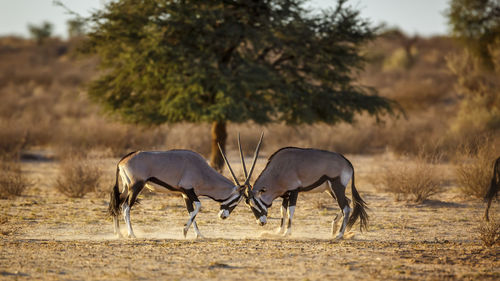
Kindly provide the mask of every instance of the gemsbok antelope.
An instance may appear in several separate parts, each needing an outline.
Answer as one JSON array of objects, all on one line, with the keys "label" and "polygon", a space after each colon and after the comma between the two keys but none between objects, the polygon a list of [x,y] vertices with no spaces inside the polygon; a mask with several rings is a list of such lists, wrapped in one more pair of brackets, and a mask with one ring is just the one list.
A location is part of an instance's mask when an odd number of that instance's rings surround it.
[{"label": "gemsbok antelope", "polygon": [[[118,217],[122,211],[127,228],[128,237],[135,237],[130,220],[130,210],[136,201],[138,195],[144,187],[157,192],[167,192],[172,191],[181,193],[189,213],[189,218],[183,230],[184,238],[192,223],[197,237],[201,237],[195,218],[201,206],[198,196],[205,196],[220,202],[220,209],[219,216],[222,220],[227,218],[242,198],[243,189],[232,172],[234,183],[214,170],[209,166],[204,158],[195,152],[187,150],[172,150],[168,151],[138,151],[127,154],[118,162],[116,172],[116,181],[110,196],[109,213],[113,218],[115,235],[121,236]],[[118,176],[121,177],[123,189],[120,194]]]},{"label": "gemsbok antelope", "polygon": [[[250,207],[260,225],[266,224],[268,208],[277,197],[283,197],[281,209],[281,221],[278,232],[286,236],[291,234],[292,221],[299,192],[304,192],[312,190],[327,181],[329,186],[328,192],[338,203],[341,210],[332,222],[332,235],[334,235],[339,221],[343,216],[343,222],[336,238],[341,239],[347,226],[351,227],[360,218],[360,230],[367,229],[368,216],[365,210],[366,204],[360,196],[355,187],[354,180],[354,169],[351,163],[343,155],[325,150],[286,147],[280,149],[270,156],[266,166],[254,183],[253,187],[247,187],[245,192],[246,202]],[[351,179],[352,200],[355,207],[351,215],[349,200],[345,195],[345,188]],[[288,211],[288,221],[286,232],[284,232],[285,216]]]},{"label": "gemsbok antelope", "polygon": [[497,194],[500,190],[500,157],[498,157],[495,162],[493,172],[493,174],[489,188],[486,194],[484,199],[488,201],[484,216],[486,221],[489,221],[489,211],[491,203],[493,199]]}]

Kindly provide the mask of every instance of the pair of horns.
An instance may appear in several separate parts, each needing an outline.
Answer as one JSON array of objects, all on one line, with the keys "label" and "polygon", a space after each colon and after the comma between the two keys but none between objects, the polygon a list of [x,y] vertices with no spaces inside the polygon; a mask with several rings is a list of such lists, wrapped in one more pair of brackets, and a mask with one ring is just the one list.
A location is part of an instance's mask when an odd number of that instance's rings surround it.
[{"label": "pair of horns", "polygon": [[252,165],[250,169],[250,172],[247,172],[242,150],[240,138],[240,134],[238,132],[238,144],[240,155],[240,157],[244,173],[246,179],[243,185],[240,185],[238,180],[233,171],[226,156],[219,143],[218,144],[219,149],[226,164],[231,174],[236,185],[241,186],[246,186],[249,182],[255,166],[258,156],[263,137],[264,133],[262,132],[259,142],[254,153],[254,155]]}]

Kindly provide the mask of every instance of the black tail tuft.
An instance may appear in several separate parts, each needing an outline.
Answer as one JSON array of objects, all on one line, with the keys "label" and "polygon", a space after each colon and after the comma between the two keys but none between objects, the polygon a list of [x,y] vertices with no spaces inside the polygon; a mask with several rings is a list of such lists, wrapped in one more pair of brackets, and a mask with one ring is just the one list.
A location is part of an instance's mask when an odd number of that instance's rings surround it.
[{"label": "black tail tuft", "polygon": [[500,166],[499,168],[500,162],[500,156],[495,162],[493,171],[493,175],[491,181],[490,186],[484,198],[486,200],[491,200],[498,192],[500,188],[499,184],[500,178]]},{"label": "black tail tuft", "polygon": [[115,178],[115,184],[110,194],[110,202],[108,208],[108,214],[115,217],[120,215],[121,211],[120,208],[121,204],[127,200],[127,191],[124,192],[123,197],[120,193],[118,187],[119,165],[124,159],[130,156],[131,158],[134,153],[139,152],[137,151],[133,151],[124,156],[118,161]]},{"label": "black tail tuft", "polygon": [[110,194],[110,202],[108,208],[108,214],[111,216],[115,217],[120,215],[120,206],[123,201],[121,200],[120,195],[121,195],[118,188],[118,181],[119,169],[117,166],[115,184]]},{"label": "black tail tuft", "polygon": [[110,194],[110,201],[108,209],[108,214],[115,217],[120,215],[120,209],[119,207],[121,202],[120,201],[120,194],[118,190],[118,186],[114,185],[113,189]]},{"label": "black tail tuft", "polygon": [[347,229],[350,229],[355,223],[358,219],[359,217],[360,221],[360,231],[367,230],[368,228],[368,222],[369,218],[367,212],[366,214],[367,205],[366,203],[361,197],[357,191],[355,187],[354,180],[354,168],[353,170],[353,174],[351,186],[352,192],[352,197],[354,208],[352,213],[348,221],[347,225]]},{"label": "black tail tuft", "polygon": [[484,198],[484,200],[491,200],[495,197],[498,192],[500,188],[500,185],[499,187],[497,182],[496,182],[494,177],[493,177],[490,184],[489,188]]},{"label": "black tail tuft", "polygon": [[486,208],[484,217],[486,221],[489,221],[489,210],[491,203],[493,199],[497,194],[500,190],[500,156],[495,162],[494,167],[493,174],[489,188],[484,198],[488,202]]}]

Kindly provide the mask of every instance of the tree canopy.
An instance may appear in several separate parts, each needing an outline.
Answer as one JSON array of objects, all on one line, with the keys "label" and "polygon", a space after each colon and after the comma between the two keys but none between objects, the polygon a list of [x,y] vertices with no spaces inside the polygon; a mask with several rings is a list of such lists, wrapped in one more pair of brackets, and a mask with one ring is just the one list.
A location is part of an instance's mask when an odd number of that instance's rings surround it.
[{"label": "tree canopy", "polygon": [[[260,124],[271,122],[284,122],[288,124],[323,122],[331,124],[341,121],[352,122],[356,113],[366,112],[378,116],[392,111],[392,101],[376,95],[375,90],[355,84],[355,73],[363,68],[364,59],[360,52],[361,45],[374,37],[374,30],[367,21],[360,18],[358,11],[346,6],[345,0],[338,1],[335,8],[319,12],[307,11],[304,0],[215,0],[211,1],[191,0],[121,0],[108,2],[103,9],[94,13],[87,21],[91,25],[85,50],[99,55],[103,74],[89,86],[90,97],[127,122],[150,124],[185,122],[212,122],[213,135],[212,154],[218,154],[216,142],[225,143],[225,122],[238,122],[253,121]],[[217,162],[222,165],[222,157]]]},{"label": "tree canopy", "polygon": [[281,121],[291,124],[321,122],[334,123],[342,120],[352,122],[354,113],[365,111],[376,115],[391,110],[389,101],[376,95],[369,89],[354,85],[353,72],[362,68],[364,60],[359,53],[360,46],[373,37],[373,29],[341,0],[335,9],[316,14],[306,11],[301,0],[273,0],[263,1],[235,0],[211,1],[123,0],[109,2],[103,10],[93,14],[87,47],[100,56],[102,68],[108,70],[90,86],[90,96],[103,104],[108,109],[121,115],[126,121],[151,124],[186,121],[193,122],[231,121],[238,122],[252,120],[258,123]]},{"label": "tree canopy", "polygon": [[453,33],[463,41],[476,57],[480,59],[483,65],[492,70],[494,66],[491,49],[494,45],[499,43],[500,37],[500,1],[496,0],[451,0],[449,9],[447,13]]}]

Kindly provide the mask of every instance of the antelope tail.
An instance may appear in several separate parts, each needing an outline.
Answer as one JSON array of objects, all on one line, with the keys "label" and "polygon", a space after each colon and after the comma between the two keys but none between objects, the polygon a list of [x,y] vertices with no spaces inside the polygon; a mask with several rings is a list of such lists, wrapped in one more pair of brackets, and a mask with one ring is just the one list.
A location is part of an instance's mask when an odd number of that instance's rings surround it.
[{"label": "antelope tail", "polygon": [[[121,162],[126,158],[137,152],[138,151],[134,151],[129,153],[123,157],[118,162],[116,172],[115,180],[115,184],[110,194],[110,202],[108,208],[108,214],[115,217],[119,215],[120,215],[121,209],[120,211],[120,206],[126,199],[126,197],[121,196],[118,186],[119,166],[120,162]],[[125,191],[124,195],[128,194]]]},{"label": "antelope tail", "polygon": [[367,206],[365,202],[361,197],[357,191],[355,187],[354,167],[353,172],[351,185],[352,199],[354,207],[353,211],[349,219],[347,224],[347,228],[350,229],[358,219],[359,217],[360,221],[360,229],[361,231],[365,230],[366,232],[368,225],[368,215],[366,212]]},{"label": "antelope tail", "polygon": [[491,203],[493,199],[500,189],[500,185],[499,184],[498,179],[500,179],[500,172],[499,166],[500,162],[500,158],[498,158],[495,162],[494,166],[493,175],[491,181],[490,186],[484,198],[486,200],[488,200],[487,206],[486,208],[484,217],[486,221],[489,221],[489,210]]},{"label": "antelope tail", "polygon": [[118,183],[119,169],[117,165],[116,174],[116,179],[115,184],[110,194],[110,201],[108,209],[108,214],[115,217],[119,215],[120,215],[120,204],[121,206],[120,193],[118,187]]}]

